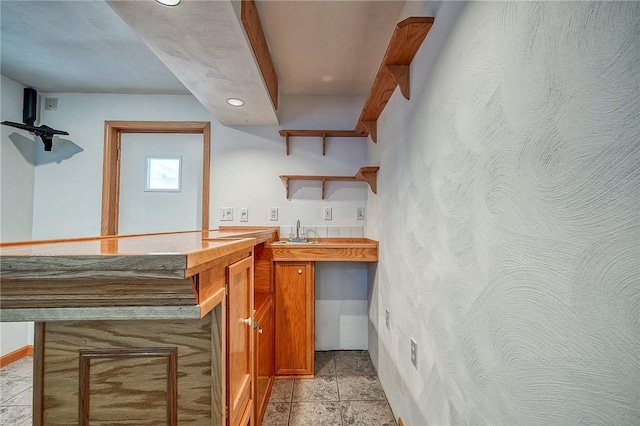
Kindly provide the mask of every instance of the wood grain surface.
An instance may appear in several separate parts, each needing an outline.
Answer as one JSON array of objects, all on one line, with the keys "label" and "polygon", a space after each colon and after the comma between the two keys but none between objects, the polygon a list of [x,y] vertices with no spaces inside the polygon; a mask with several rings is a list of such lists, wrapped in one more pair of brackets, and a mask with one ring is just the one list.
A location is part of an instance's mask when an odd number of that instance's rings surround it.
[{"label": "wood grain surface", "polygon": [[[212,357],[221,343],[212,341],[212,336],[218,335],[219,322],[214,320],[212,314],[200,320],[51,322],[46,324],[44,335],[44,352],[42,359],[44,376],[43,391],[43,422],[48,425],[66,425],[76,422],[79,416],[81,399],[79,389],[81,353],[123,354],[91,361],[91,371],[89,375],[90,399],[89,419],[92,425],[120,424],[125,425],[149,425],[166,424],[169,380],[172,373],[168,369],[167,350],[177,350],[177,418],[179,424],[202,425],[212,425],[212,392],[220,388],[211,385],[215,382],[221,380],[220,371],[214,371],[212,366],[220,362]],[[160,354],[157,356],[129,356],[135,351]]]},{"label": "wood grain surface", "polygon": [[403,76],[398,69],[388,69],[387,66],[406,65],[410,64],[432,26],[434,21],[434,17],[410,17],[398,23],[390,41],[386,52],[356,126],[355,131],[360,132],[364,131],[365,127],[362,123],[368,121],[376,121],[384,109],[399,82],[407,85],[400,88],[408,100],[408,76]]},{"label": "wood grain surface", "polygon": [[289,244],[273,243],[269,245],[272,253],[272,257],[274,261],[344,261],[373,262],[378,261],[378,245],[377,241],[366,239],[319,239],[313,240],[316,244]]},{"label": "wood grain surface", "polygon": [[314,369],[314,268],[313,262],[275,262],[275,375],[279,377],[313,377]]}]

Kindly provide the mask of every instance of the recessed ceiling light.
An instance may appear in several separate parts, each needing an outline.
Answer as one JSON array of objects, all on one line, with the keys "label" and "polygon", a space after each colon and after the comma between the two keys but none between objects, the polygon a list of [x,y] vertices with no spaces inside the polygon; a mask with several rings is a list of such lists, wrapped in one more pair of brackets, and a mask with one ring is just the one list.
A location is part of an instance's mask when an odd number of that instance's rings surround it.
[{"label": "recessed ceiling light", "polygon": [[176,6],[182,1],[180,0],[157,0],[155,1],[165,6]]},{"label": "recessed ceiling light", "polygon": [[229,105],[237,107],[243,106],[245,103],[244,101],[238,98],[227,98],[226,101]]}]

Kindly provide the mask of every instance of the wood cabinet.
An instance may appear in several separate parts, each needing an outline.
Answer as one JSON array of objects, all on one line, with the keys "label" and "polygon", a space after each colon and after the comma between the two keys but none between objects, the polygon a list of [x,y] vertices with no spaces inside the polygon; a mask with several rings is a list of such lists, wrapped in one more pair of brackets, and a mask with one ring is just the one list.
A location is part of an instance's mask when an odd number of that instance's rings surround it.
[{"label": "wood cabinet", "polygon": [[314,373],[314,262],[275,262],[275,375],[281,377],[312,378]]},{"label": "wood cabinet", "polygon": [[232,426],[252,424],[253,400],[252,395],[253,359],[253,321],[252,317],[253,309],[253,257],[248,257],[231,265],[227,268],[228,278],[227,315],[227,343],[226,347],[227,361],[227,400],[228,414],[227,425]]},{"label": "wood cabinet", "polygon": [[255,320],[255,362],[254,369],[255,373],[254,382],[254,393],[255,407],[254,414],[255,424],[260,425],[265,412],[271,390],[274,380],[274,335],[273,312],[273,303],[271,293],[258,293],[255,298],[256,309]]}]

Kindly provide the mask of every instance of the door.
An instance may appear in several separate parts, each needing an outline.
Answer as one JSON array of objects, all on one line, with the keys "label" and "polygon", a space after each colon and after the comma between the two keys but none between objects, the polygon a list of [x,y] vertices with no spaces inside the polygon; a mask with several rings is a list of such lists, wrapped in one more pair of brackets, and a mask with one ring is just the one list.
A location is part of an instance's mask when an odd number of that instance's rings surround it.
[{"label": "door", "polygon": [[314,377],[314,297],[313,262],[275,262],[275,375],[282,377]]},{"label": "door", "polygon": [[[120,169],[119,234],[145,233],[196,230],[201,228],[202,217],[201,200],[202,189],[203,137],[199,134],[162,134],[126,133],[121,135]],[[162,169],[156,172],[152,164],[165,162],[169,159],[177,159],[179,163],[179,170],[168,173],[177,173],[178,183],[177,187],[172,185],[167,189],[160,189],[152,185],[148,187],[148,172],[153,177],[154,173],[165,173]]]},{"label": "door", "polygon": [[227,345],[227,404],[229,414],[227,424],[233,426],[250,424],[253,398],[252,396],[253,340],[253,258],[249,257],[228,266],[228,289],[227,304],[228,308]]},{"label": "door", "polygon": [[257,327],[255,331],[255,350],[256,352],[254,369],[255,373],[255,380],[254,405],[256,406],[254,412],[254,420],[257,424],[262,419],[268,402],[269,392],[274,379],[274,339],[273,316],[273,306],[270,294],[261,307],[257,310],[255,322],[257,323]]}]

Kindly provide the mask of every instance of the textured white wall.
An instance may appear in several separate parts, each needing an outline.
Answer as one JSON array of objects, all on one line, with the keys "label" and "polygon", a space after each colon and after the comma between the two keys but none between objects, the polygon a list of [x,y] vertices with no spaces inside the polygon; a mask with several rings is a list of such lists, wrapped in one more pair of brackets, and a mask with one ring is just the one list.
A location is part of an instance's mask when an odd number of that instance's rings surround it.
[{"label": "textured white wall", "polygon": [[[380,239],[381,257],[372,286],[371,334],[374,359],[394,413],[410,425],[481,424],[521,425],[640,424],[640,2],[442,2],[429,5],[437,20],[412,65],[410,102],[396,92],[378,122],[379,144],[370,146],[370,162],[379,162],[378,195],[369,197],[368,236]],[[417,371],[410,363],[410,337],[420,345]],[[384,309],[391,311],[391,331],[384,327]]]},{"label": "textured white wall", "polygon": [[[0,126],[0,241],[5,242],[31,239],[31,234],[33,211],[33,199],[35,176],[34,157],[33,148],[36,144],[28,133],[8,126]],[[0,94],[1,92],[0,121],[22,122],[23,86],[5,76],[1,76]],[[33,327],[32,323],[0,323],[0,356],[33,343]]]}]

